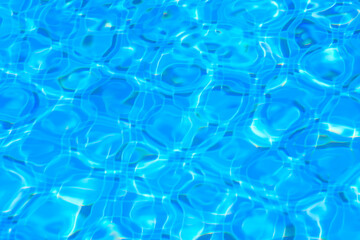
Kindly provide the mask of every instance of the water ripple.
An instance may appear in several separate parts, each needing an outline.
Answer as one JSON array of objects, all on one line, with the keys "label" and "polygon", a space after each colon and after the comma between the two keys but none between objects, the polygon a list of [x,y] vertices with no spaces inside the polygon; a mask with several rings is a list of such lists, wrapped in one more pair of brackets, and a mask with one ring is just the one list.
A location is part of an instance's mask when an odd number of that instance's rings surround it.
[{"label": "water ripple", "polygon": [[358,162],[360,145],[360,32],[359,3],[354,1],[288,0],[250,0],[246,1],[188,0],[161,1],[157,0],[63,0],[59,1],[37,0],[0,1],[0,181],[0,239],[73,239],[77,240],[106,239],[227,239],[263,240],[275,239],[357,239],[359,222],[360,166]]}]

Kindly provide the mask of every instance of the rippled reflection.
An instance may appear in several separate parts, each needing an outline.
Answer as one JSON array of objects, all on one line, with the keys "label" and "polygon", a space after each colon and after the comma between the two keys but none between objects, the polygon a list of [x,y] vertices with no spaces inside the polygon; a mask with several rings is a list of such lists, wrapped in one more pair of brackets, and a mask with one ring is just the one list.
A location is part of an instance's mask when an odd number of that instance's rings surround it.
[{"label": "rippled reflection", "polygon": [[282,0],[180,0],[170,1],[150,0],[93,0],[89,1],[67,0],[54,1],[42,0],[0,1],[0,239],[8,240],[29,239],[89,240],[96,239],[160,239],[199,240],[222,239],[230,240],[307,239],[358,239],[360,181],[359,171],[360,127],[360,1]]}]

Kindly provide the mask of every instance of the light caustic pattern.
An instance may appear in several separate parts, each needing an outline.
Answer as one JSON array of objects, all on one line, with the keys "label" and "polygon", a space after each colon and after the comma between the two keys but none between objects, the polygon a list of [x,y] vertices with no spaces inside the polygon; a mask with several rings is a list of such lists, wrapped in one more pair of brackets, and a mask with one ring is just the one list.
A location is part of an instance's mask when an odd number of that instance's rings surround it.
[{"label": "light caustic pattern", "polygon": [[119,239],[198,239],[292,240],[315,239],[360,239],[360,30],[360,1],[312,0],[181,0],[173,1],[139,0],[0,0],[0,140],[0,239],[38,240],[47,239],[112,240]]}]

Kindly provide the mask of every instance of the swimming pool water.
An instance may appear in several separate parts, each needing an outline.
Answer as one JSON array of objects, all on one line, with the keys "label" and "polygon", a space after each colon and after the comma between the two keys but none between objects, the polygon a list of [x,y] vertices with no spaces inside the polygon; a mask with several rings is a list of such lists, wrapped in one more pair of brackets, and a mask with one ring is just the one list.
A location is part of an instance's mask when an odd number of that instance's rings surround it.
[{"label": "swimming pool water", "polygon": [[39,240],[73,239],[78,240],[158,239],[207,240],[266,240],[270,239],[297,240],[309,239],[336,240],[360,240],[360,1],[331,0],[57,0],[0,0],[0,207],[0,239]]}]

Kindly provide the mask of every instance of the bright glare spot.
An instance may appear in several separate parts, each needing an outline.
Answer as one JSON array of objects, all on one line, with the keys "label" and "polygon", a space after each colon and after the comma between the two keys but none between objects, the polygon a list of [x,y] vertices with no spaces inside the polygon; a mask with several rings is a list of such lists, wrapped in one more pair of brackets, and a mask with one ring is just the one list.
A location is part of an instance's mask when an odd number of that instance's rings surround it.
[{"label": "bright glare spot", "polygon": [[337,49],[335,48],[331,48],[329,49],[328,49],[324,51],[326,55],[325,58],[328,61],[335,61],[339,58],[339,54]]}]

